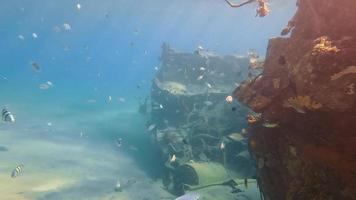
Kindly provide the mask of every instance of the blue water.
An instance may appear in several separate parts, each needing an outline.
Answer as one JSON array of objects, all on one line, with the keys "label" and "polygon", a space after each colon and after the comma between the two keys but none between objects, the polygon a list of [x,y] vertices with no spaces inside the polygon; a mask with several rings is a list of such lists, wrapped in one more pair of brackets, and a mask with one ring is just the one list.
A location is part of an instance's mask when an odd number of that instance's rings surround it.
[{"label": "blue water", "polygon": [[[163,42],[169,43],[173,48],[183,52],[193,52],[199,45],[219,54],[246,54],[249,49],[254,49],[262,55],[265,54],[269,38],[277,36],[295,12],[295,1],[271,0],[271,14],[263,18],[255,17],[255,4],[236,9],[231,8],[222,0],[82,0],[78,1],[68,0],[13,0],[0,2],[0,105],[7,105],[16,116],[17,120],[14,125],[1,125],[0,130],[8,130],[3,139],[11,140],[11,145],[14,140],[30,139],[65,142],[69,139],[71,145],[84,145],[76,143],[81,132],[88,136],[86,147],[100,151],[99,147],[103,146],[103,154],[115,154],[114,138],[123,137],[126,142],[139,149],[146,149],[145,153],[139,153],[134,147],[124,150],[131,155],[141,170],[150,177],[157,173],[154,154],[155,148],[149,145],[149,138],[145,132],[146,118],[137,113],[138,103],[150,93],[151,83],[155,73],[155,67],[160,65],[161,46]],[[39,85],[51,80],[53,87],[47,90],[39,90]],[[41,72],[37,73],[32,70],[30,62],[37,62],[41,68]],[[64,23],[68,23],[72,28],[67,31],[63,30]],[[48,195],[48,199],[61,199],[58,195]],[[35,199],[41,197],[29,195],[26,199]],[[12,166],[21,161],[17,160],[8,164]],[[57,26],[63,29],[57,32],[53,29]],[[113,161],[113,165],[120,165],[120,161]],[[79,11],[76,6],[78,3],[82,6]],[[29,155],[17,155],[20,159]],[[80,194],[76,194],[72,198],[80,198]],[[38,38],[32,37],[33,32],[37,34]],[[8,162],[3,157],[0,163]],[[72,199],[70,195],[62,198]],[[14,200],[19,197],[7,197]],[[82,195],[83,200],[89,198]],[[27,191],[25,185],[22,190]],[[21,34],[25,39],[20,39]]]}]

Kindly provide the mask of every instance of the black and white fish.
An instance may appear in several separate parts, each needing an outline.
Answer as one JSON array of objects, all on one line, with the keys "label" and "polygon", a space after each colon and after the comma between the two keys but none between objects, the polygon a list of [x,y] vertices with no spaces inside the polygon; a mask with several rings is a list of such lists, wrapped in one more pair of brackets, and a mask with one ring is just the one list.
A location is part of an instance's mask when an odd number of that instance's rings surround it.
[{"label": "black and white fish", "polygon": [[5,122],[15,122],[15,118],[11,112],[10,112],[5,108],[3,108],[2,111],[2,120]]},{"label": "black and white fish", "polygon": [[11,175],[12,178],[15,178],[21,174],[23,170],[23,164],[18,165],[12,172]]}]

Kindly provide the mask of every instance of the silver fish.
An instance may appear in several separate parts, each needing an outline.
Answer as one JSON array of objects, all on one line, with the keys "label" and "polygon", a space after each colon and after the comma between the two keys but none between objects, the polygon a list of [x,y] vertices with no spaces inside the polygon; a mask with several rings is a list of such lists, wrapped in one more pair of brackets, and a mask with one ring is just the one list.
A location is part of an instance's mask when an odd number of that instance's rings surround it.
[{"label": "silver fish", "polygon": [[3,108],[2,113],[2,120],[5,122],[15,122],[15,118],[14,117],[11,113],[12,112],[10,112],[5,108]]},{"label": "silver fish", "polygon": [[149,126],[147,130],[150,131],[154,130],[156,127],[156,126],[157,125],[153,124]]},{"label": "silver fish", "polygon": [[196,193],[188,193],[175,199],[176,200],[199,200],[200,196]]}]

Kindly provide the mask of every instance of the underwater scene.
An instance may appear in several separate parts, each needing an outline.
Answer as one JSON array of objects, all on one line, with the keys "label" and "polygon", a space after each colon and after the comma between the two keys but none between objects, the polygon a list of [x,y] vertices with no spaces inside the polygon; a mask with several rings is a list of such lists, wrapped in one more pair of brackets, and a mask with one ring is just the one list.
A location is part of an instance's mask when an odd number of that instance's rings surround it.
[{"label": "underwater scene", "polygon": [[356,199],[356,96],[354,87],[356,83],[356,2],[352,0],[269,0],[48,0],[12,0],[0,2],[0,108],[1,112],[0,133],[0,200],[285,200],[341,200]]}]

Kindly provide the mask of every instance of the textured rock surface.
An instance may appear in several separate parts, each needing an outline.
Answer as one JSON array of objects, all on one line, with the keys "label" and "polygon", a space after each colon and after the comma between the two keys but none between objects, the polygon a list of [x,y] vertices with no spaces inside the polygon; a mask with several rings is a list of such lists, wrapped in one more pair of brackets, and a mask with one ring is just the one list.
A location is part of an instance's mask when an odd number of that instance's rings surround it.
[{"label": "textured rock surface", "polygon": [[[235,91],[235,95],[245,104],[256,112],[262,113],[262,118],[260,122],[250,126],[250,148],[256,158],[260,163],[258,175],[260,184],[266,199],[274,200],[287,199],[356,199],[356,73],[356,0],[299,0],[298,5],[298,11],[288,25],[293,28],[290,38],[274,38],[270,40],[266,57],[263,73],[255,79],[247,81]],[[273,128],[267,128],[263,125],[266,121],[277,123],[279,127]]]}]

